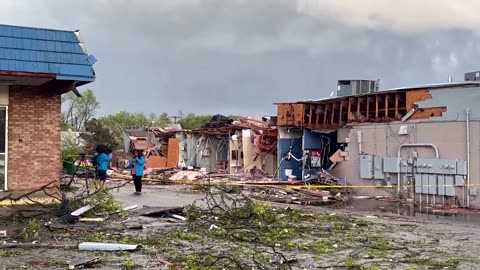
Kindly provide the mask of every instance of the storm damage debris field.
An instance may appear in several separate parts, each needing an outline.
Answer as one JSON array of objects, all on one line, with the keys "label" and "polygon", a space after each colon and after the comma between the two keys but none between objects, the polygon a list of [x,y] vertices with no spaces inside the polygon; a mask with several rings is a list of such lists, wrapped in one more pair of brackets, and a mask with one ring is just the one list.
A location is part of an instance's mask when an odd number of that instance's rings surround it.
[{"label": "storm damage debris field", "polygon": [[[335,213],[331,209],[258,202],[241,193],[211,192],[211,188],[204,188],[204,198],[184,207],[148,207],[112,214],[102,219],[85,219],[74,224],[57,224],[55,217],[43,216],[35,218],[24,218],[14,217],[3,219],[1,226],[7,231],[5,236],[0,235],[4,243],[0,248],[0,265],[5,269],[74,269],[86,266],[96,269],[316,269],[475,269],[480,263],[477,255],[480,250],[478,228],[473,225],[429,223],[407,217],[387,217],[363,215],[359,213]],[[85,250],[92,242],[97,244],[97,250]],[[129,247],[128,250],[114,250],[121,247]],[[158,196],[162,196],[162,190],[157,190]],[[95,212],[86,212],[95,217]]]}]

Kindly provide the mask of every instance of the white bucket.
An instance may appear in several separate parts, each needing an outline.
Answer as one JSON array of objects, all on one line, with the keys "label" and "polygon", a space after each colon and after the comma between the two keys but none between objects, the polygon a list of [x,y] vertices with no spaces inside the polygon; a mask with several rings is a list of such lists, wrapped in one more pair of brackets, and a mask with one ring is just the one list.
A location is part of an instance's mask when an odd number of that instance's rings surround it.
[{"label": "white bucket", "polygon": [[286,177],[287,175],[287,178],[292,175],[293,171],[293,169],[286,169],[284,170]]}]

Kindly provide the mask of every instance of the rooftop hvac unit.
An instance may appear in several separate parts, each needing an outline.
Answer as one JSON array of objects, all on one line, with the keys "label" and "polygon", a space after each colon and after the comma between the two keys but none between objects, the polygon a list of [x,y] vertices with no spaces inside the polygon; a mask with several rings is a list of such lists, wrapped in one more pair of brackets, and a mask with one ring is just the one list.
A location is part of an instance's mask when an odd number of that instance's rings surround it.
[{"label": "rooftop hvac unit", "polygon": [[480,81],[480,71],[474,71],[476,72],[471,72],[465,73],[464,77],[465,79],[465,81]]},{"label": "rooftop hvac unit", "polygon": [[379,88],[379,81],[377,80],[338,80],[337,96],[346,96],[366,94],[370,93],[377,92]]}]

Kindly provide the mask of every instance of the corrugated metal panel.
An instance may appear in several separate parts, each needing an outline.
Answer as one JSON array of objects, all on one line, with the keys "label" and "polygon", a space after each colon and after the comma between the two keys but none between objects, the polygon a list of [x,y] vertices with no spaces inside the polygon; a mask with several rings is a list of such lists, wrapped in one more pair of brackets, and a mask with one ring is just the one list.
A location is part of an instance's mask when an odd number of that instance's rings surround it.
[{"label": "corrugated metal panel", "polygon": [[73,79],[79,81],[93,81],[95,77],[92,65],[89,61],[89,57],[82,48],[83,45],[77,36],[76,32],[23,27],[4,25],[0,25],[0,71],[8,71],[38,73],[47,73],[56,74],[58,79]]}]

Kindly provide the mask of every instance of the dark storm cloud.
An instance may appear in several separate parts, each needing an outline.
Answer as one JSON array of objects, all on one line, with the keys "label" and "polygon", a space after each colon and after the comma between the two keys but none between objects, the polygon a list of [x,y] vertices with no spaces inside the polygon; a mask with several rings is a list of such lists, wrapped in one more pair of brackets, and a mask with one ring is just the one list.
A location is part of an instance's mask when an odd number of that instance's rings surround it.
[{"label": "dark storm cloud", "polygon": [[[401,1],[382,1],[364,0],[361,5],[357,1],[289,0],[171,0],[160,1],[92,0],[75,2],[55,0],[35,1],[12,1],[0,2],[0,14],[4,23],[56,28],[80,29],[89,51],[100,60],[96,65],[97,82],[88,86],[94,89],[102,103],[102,113],[110,113],[125,109],[132,111],[159,112],[166,111],[174,115],[179,109],[185,112],[257,115],[276,112],[273,102],[327,97],[336,87],[336,79],[380,79],[381,89],[414,84],[446,81],[450,75],[459,81],[465,71],[479,69],[478,19],[475,13],[468,11],[477,3],[470,1],[416,1],[416,9]],[[444,16],[431,16],[443,12]],[[464,16],[453,16],[460,12]]]}]

